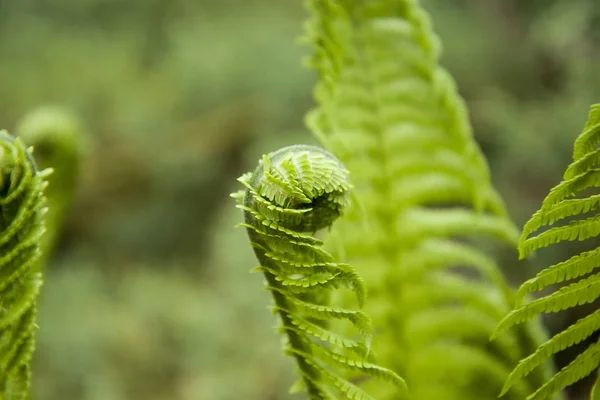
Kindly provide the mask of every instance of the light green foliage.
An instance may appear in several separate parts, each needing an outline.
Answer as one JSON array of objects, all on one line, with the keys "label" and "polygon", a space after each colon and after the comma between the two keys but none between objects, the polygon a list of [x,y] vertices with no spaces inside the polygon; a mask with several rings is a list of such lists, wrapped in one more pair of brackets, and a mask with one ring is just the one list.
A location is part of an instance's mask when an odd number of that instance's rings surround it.
[{"label": "light green foliage", "polygon": [[[377,378],[395,385],[398,393],[404,393],[405,382],[393,372],[371,362],[369,355],[372,336],[371,320],[362,312],[347,308],[340,308],[329,303],[330,292],[346,287],[354,293],[359,306],[363,305],[365,294],[364,283],[351,266],[339,263],[322,248],[322,242],[314,236],[315,232],[329,227],[341,214],[346,205],[350,187],[347,170],[332,154],[313,146],[290,146],[265,156],[255,171],[244,175],[239,180],[247,189],[234,195],[238,200],[238,207],[244,211],[244,224],[260,265],[257,270],[263,272],[275,303],[274,310],[280,317],[281,325],[280,329],[287,337],[286,353],[295,358],[302,379],[292,390],[306,390],[311,399],[338,399],[363,400],[375,399],[340,374],[345,371],[356,377]],[[346,322],[354,328],[354,335],[357,339],[337,333],[329,326],[338,321]]]},{"label": "light green foliage", "polygon": [[[575,142],[572,162],[566,170],[562,182],[553,188],[543,202],[541,207],[524,226],[519,245],[521,259],[533,251],[563,242],[588,239],[599,235],[599,216],[595,213],[598,208],[597,195],[589,195],[589,189],[600,186],[599,171],[597,167],[599,150],[596,145],[600,142],[600,103],[592,106],[584,131]],[[592,302],[600,296],[600,274],[594,273],[600,265],[600,248],[581,253],[545,269],[526,282],[519,289],[517,307],[501,321],[497,329],[501,331],[528,320],[542,313],[553,313]],[[530,355],[522,360],[508,378],[503,393],[523,377],[529,374],[555,354],[588,338],[600,329],[600,311],[594,311],[541,345]],[[596,343],[580,354],[567,366],[542,385],[527,399],[540,400],[550,398],[552,394],[574,383],[595,371],[600,363],[600,344]],[[569,282],[540,298],[522,305],[523,298],[529,294],[565,282]]]},{"label": "light green foliage", "polygon": [[[318,143],[303,128],[303,114],[313,103],[310,93],[316,72],[300,67],[299,58],[309,50],[296,42],[306,14],[301,1],[229,0],[74,0],[1,1],[0,80],[2,87],[0,122],[16,135],[21,117],[40,104],[61,104],[77,112],[93,132],[95,147],[87,154],[74,204],[52,263],[46,267],[40,305],[31,398],[42,400],[240,400],[301,400],[304,396],[285,393],[294,377],[293,359],[282,355],[278,339],[272,333],[273,317],[264,309],[272,294],[259,289],[263,274],[248,274],[247,269],[256,263],[244,229],[230,229],[241,217],[227,198],[241,172],[249,170],[263,153],[295,143]],[[520,229],[570,163],[573,141],[600,89],[600,8],[597,0],[540,0],[528,1],[422,0],[443,42],[442,64],[451,72],[468,104],[476,137],[487,157],[495,184]],[[581,251],[581,242],[572,242],[540,252],[534,262],[516,262],[516,251],[506,250],[497,258],[510,282],[521,282],[535,275],[539,266],[550,265]],[[566,327],[587,306],[545,316],[544,321],[555,331]],[[578,349],[574,346],[553,357],[561,365],[567,365]],[[351,264],[369,280],[367,260]],[[373,288],[366,303],[371,318],[377,290]],[[570,388],[574,394],[590,383],[591,377]],[[379,361],[388,353],[375,338]],[[331,234],[325,244],[332,250]]]},{"label": "light green foliage", "polygon": [[27,113],[17,127],[17,135],[23,139],[27,144],[33,147],[36,161],[41,168],[53,168],[53,173],[49,178],[49,188],[46,193],[48,201],[48,212],[46,217],[47,233],[42,240],[41,246],[42,254],[38,264],[44,265],[56,243],[64,221],[68,207],[73,196],[79,174],[81,159],[85,144],[81,126],[77,118],[68,111],[55,107],[42,107]]},{"label": "light green foliage", "polygon": [[34,336],[37,329],[36,322],[36,298],[42,284],[41,274],[32,269],[40,255],[39,243],[45,230],[42,218],[45,212],[45,201],[43,191],[47,184],[45,179],[50,170],[38,172],[31,154],[20,139],[14,139],[4,131],[0,131],[0,318],[0,399],[5,400],[27,399],[28,395],[30,376],[29,364],[34,350]]},{"label": "light green foliage", "polygon": [[[312,0],[309,7],[313,16],[307,27],[308,40],[316,48],[309,64],[319,71],[320,79],[315,94],[320,106],[308,116],[308,125],[323,144],[351,170],[358,201],[350,207],[343,220],[333,228],[335,236],[328,244],[357,268],[365,279],[371,295],[367,307],[380,338],[374,348],[382,363],[405,376],[413,398],[427,400],[435,398],[454,399],[494,399],[515,362],[538,344],[541,326],[533,324],[514,334],[507,334],[490,344],[488,340],[500,318],[509,310],[513,297],[492,255],[476,240],[480,237],[493,238],[512,246],[518,241],[518,231],[507,216],[503,202],[491,184],[487,164],[473,137],[465,106],[450,75],[439,65],[440,45],[427,15],[415,0]],[[546,370],[515,386],[509,396],[520,400],[547,376]]]}]

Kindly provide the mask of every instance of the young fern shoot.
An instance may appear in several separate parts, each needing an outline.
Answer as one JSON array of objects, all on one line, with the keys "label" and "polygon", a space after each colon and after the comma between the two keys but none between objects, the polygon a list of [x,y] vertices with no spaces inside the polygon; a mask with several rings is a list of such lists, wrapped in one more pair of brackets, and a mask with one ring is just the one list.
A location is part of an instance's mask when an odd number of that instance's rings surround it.
[{"label": "young fern shoot", "polygon": [[27,398],[30,384],[30,361],[34,348],[34,336],[37,329],[36,322],[36,298],[42,284],[41,273],[34,268],[40,253],[39,245],[44,231],[45,198],[42,193],[47,185],[45,179],[51,170],[37,171],[31,152],[24,145],[20,139],[14,139],[4,131],[0,131],[0,329],[0,400],[19,400]]},{"label": "young fern shoot", "polygon": [[[585,195],[585,190],[600,186],[600,149],[596,147],[600,142],[600,104],[595,104],[591,108],[588,120],[583,132],[575,141],[573,156],[574,161],[569,165],[560,184],[553,188],[543,202],[541,207],[524,226],[519,245],[521,259],[533,251],[566,241],[584,240],[597,237],[600,233],[600,215],[596,212],[600,207],[600,195]],[[596,272],[600,264],[600,248],[582,253],[544,269],[533,278],[523,283],[519,289],[517,307],[502,320],[497,329],[501,331],[531,319],[542,313],[553,313],[595,301],[600,295],[600,273]],[[600,309],[581,319],[537,348],[533,354],[520,361],[507,380],[502,394],[545,362],[551,359],[553,355],[590,337],[600,329]],[[596,342],[576,357],[574,361],[557,373],[530,396],[527,400],[543,400],[595,371],[600,364],[600,342]],[[549,294],[523,305],[522,300],[526,295],[566,281],[571,282]],[[570,223],[558,223],[568,218]],[[547,228],[540,233],[534,233],[543,228]]]},{"label": "young fern shoot", "polygon": [[[247,229],[250,241],[260,265],[256,270],[263,273],[274,300],[274,310],[281,319],[281,332],[287,336],[288,342],[284,352],[296,359],[301,381],[295,388],[305,388],[311,400],[323,399],[334,400],[345,398],[353,400],[374,399],[354,383],[344,378],[342,373],[350,373],[357,377],[377,378],[392,384],[401,398],[406,388],[403,380],[393,372],[369,362],[371,335],[371,321],[362,311],[334,307],[327,302],[331,292],[344,287],[353,291],[358,303],[362,307],[365,295],[364,283],[351,266],[336,262],[333,256],[323,249],[321,241],[313,235],[318,231],[327,228],[340,216],[347,201],[351,186],[348,180],[349,173],[333,155],[315,146],[296,145],[284,148],[263,157],[255,171],[244,175],[239,180],[247,189],[231,196],[238,198],[238,207],[244,211],[244,223],[240,225]],[[354,326],[355,338],[342,336],[329,326],[337,321]]]}]

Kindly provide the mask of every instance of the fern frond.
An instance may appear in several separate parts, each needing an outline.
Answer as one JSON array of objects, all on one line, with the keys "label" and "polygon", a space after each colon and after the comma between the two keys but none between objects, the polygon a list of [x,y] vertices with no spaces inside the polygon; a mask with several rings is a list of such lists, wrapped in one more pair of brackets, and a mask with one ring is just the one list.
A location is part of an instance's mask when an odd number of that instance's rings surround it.
[{"label": "fern frond", "polygon": [[600,274],[596,274],[564,287],[550,294],[514,310],[502,320],[498,326],[498,330],[504,330],[511,326],[528,320],[533,318],[541,313],[552,313],[564,310],[580,305],[591,303],[600,296]]},{"label": "fern frond", "polygon": [[[481,236],[514,246],[519,239],[519,232],[507,215],[503,201],[492,186],[486,161],[473,136],[465,105],[452,78],[439,64],[440,46],[428,16],[416,0],[310,0],[309,5],[312,17],[307,26],[307,36],[315,51],[307,63],[318,71],[320,79],[314,94],[319,106],[307,116],[307,125],[323,145],[340,159],[352,173],[357,202],[350,205],[343,218],[331,229],[339,251],[364,277],[370,292],[368,312],[373,317],[380,336],[380,361],[404,376],[417,363],[431,362],[423,369],[434,375],[443,363],[448,363],[443,373],[456,375],[422,382],[410,374],[408,383],[418,399],[429,400],[426,388],[461,394],[460,400],[495,399],[510,368],[526,354],[521,344],[532,341],[527,330],[507,334],[497,343],[488,346],[487,341],[498,321],[511,307],[514,297],[494,259],[476,244]],[[493,381],[498,392],[491,390],[483,398],[474,381],[459,376],[462,359],[480,351],[498,364]],[[420,357],[431,349],[461,343],[448,352],[454,359],[437,360]],[[537,376],[520,393],[533,388],[541,379]],[[453,325],[449,314],[465,322]],[[475,280],[460,279],[476,271]],[[440,276],[458,278],[446,284]],[[456,382],[474,386],[472,391]],[[418,294],[414,288],[423,288],[423,294]]]},{"label": "fern frond", "polygon": [[50,170],[38,172],[30,151],[26,149],[21,139],[14,139],[4,131],[0,131],[0,255],[0,342],[0,398],[7,400],[27,399],[30,379],[30,362],[34,349],[34,336],[37,330],[36,322],[36,299],[42,284],[41,273],[34,268],[40,256],[40,243],[45,230],[43,219],[46,210],[43,192],[47,184],[45,180]]},{"label": "fern frond", "polygon": [[[475,247],[457,242],[434,238],[429,238],[422,241],[419,246],[408,252],[403,255],[403,264],[407,277],[417,277],[425,272],[440,270],[445,269],[450,265],[459,265],[463,268],[472,270],[481,276],[491,281],[498,287],[504,290],[508,290],[508,286],[505,281],[493,258]],[[470,285],[464,285],[460,290],[468,290]],[[436,285],[446,283],[442,280],[436,280]],[[447,280],[452,278],[445,277]]]},{"label": "fern frond", "polygon": [[[489,332],[495,328],[497,320],[475,309],[465,307],[447,306],[430,309],[416,314],[409,319],[406,324],[406,329],[409,345],[414,348],[425,348],[434,343],[450,339],[484,348],[489,344]],[[505,335],[489,345],[490,348],[496,348],[501,357],[509,361],[518,358],[519,350],[515,336]]]},{"label": "fern frond", "polygon": [[[340,288],[348,288],[353,294],[360,307],[363,303],[366,289],[363,280],[350,265],[336,262],[333,256],[323,249],[321,241],[313,236],[315,232],[329,227],[343,212],[351,186],[348,181],[348,172],[332,154],[313,146],[291,146],[264,156],[254,172],[242,176],[239,180],[246,188],[244,195],[234,194],[244,215],[246,229],[260,265],[256,270],[263,272],[275,302],[274,311],[278,313],[281,321],[280,331],[287,336],[288,341],[285,352],[296,359],[303,383],[294,387],[295,391],[302,387],[306,389],[311,399],[338,399],[343,398],[359,400],[376,399],[342,376],[343,372],[390,383],[402,398],[406,390],[405,382],[392,371],[378,366],[368,360],[372,337],[372,322],[363,311],[331,305],[327,299]],[[331,326],[333,321],[348,322],[358,339],[335,332]]]},{"label": "fern frond", "polygon": [[[568,198],[584,194],[580,191],[600,185],[599,170],[595,169],[596,152],[595,148],[600,137],[600,104],[592,106],[584,131],[575,142],[572,164],[567,169],[563,181],[551,190],[540,208],[525,225],[519,244],[520,257],[524,257],[532,251],[565,241],[580,240],[596,237],[600,234],[597,211],[599,204],[597,195],[576,199]],[[600,273],[589,275],[600,265],[599,252],[597,248],[582,253],[547,268],[523,284],[518,291],[519,301],[529,294],[569,280],[575,281],[527,304],[520,304],[499,323],[496,331],[502,331],[544,313],[551,313],[569,309],[576,306],[592,302],[600,296]],[[527,376],[556,353],[583,341],[593,335],[600,327],[600,313],[596,311],[567,328],[542,344],[530,355],[520,361],[507,380],[502,394],[522,378]],[[528,399],[538,400],[550,398],[553,394],[595,371],[600,363],[599,346],[597,342],[583,352],[569,365],[549,379],[534,393]],[[556,227],[551,227],[556,221],[592,212],[596,214]],[[535,234],[539,229],[547,229],[541,233]]]},{"label": "fern frond", "polygon": [[577,278],[585,275],[591,272],[600,266],[600,249],[595,249],[574,256],[565,261],[559,263],[549,267],[541,271],[533,278],[522,284],[517,293],[517,301],[520,302],[526,294],[541,290],[553,284]]},{"label": "fern frond", "polygon": [[[417,354],[409,367],[409,375],[406,377],[415,382],[418,392],[413,393],[415,398],[424,399],[439,399],[458,400],[478,397],[482,399],[488,399],[497,398],[497,393],[494,388],[501,386],[510,369],[506,364],[484,348],[469,345],[462,343],[452,342],[448,343],[440,343],[427,347]],[[527,382],[520,381],[508,394],[508,398],[515,400],[522,400],[532,391]]]},{"label": "fern frond", "polygon": [[559,333],[536,349],[535,353],[520,361],[518,365],[509,376],[502,394],[518,380],[527,375],[544,362],[548,360],[555,354],[573,345],[581,342],[591,336],[594,332],[600,328],[600,311],[597,311],[592,314],[578,321],[565,330]]},{"label": "fern frond", "polygon": [[403,291],[402,300],[412,305],[411,311],[418,312],[440,308],[447,304],[460,304],[471,310],[475,310],[496,321],[505,315],[508,310],[508,306],[505,302],[503,294],[494,284],[486,284],[473,280],[469,280],[456,274],[446,272],[433,274],[425,281],[415,282]]},{"label": "fern frond", "polygon": [[600,361],[600,343],[596,343],[577,356],[575,360],[565,367],[541,387],[532,395],[527,400],[543,400],[549,398],[555,393],[569,386],[587,376],[598,368]]},{"label": "fern frond", "polygon": [[575,140],[573,157],[575,161],[583,158],[595,149],[600,140],[600,103],[592,105],[589,113],[588,120],[581,135]]},{"label": "fern frond", "polygon": [[47,231],[40,245],[42,254],[37,264],[39,269],[45,264],[57,243],[69,206],[72,201],[79,178],[81,161],[86,145],[86,137],[83,131],[81,124],[75,116],[66,110],[56,107],[44,106],[33,110],[25,115],[17,126],[16,133],[29,146],[33,147],[36,162],[41,169],[52,168],[53,172],[48,178],[49,186],[45,194],[48,204],[48,211],[45,218]]}]

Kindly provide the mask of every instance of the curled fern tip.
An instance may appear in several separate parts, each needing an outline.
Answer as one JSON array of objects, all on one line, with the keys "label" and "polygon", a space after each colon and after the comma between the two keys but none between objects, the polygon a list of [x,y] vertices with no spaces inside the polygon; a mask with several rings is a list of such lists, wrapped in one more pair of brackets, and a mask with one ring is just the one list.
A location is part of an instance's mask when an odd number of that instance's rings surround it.
[{"label": "curled fern tip", "polygon": [[[238,207],[244,211],[244,224],[260,266],[256,269],[264,274],[275,303],[273,309],[279,316],[281,322],[279,331],[288,337],[284,352],[296,360],[301,381],[292,388],[294,392],[306,390],[311,400],[332,399],[368,400],[373,398],[350,379],[358,374],[368,379],[384,380],[399,389],[402,394],[406,389],[404,381],[392,371],[375,364],[369,354],[372,335],[372,321],[361,311],[335,306],[329,302],[332,292],[344,287],[354,293],[359,307],[363,304],[366,292],[364,282],[350,265],[340,263],[322,247],[324,242],[314,236],[316,232],[330,226],[342,213],[350,194],[349,172],[336,157],[321,148],[305,145],[297,145],[284,148],[264,156],[255,170],[238,179],[247,189],[232,195],[238,202]],[[344,322],[356,333],[351,336],[346,336],[336,331],[330,326],[333,321]]]}]

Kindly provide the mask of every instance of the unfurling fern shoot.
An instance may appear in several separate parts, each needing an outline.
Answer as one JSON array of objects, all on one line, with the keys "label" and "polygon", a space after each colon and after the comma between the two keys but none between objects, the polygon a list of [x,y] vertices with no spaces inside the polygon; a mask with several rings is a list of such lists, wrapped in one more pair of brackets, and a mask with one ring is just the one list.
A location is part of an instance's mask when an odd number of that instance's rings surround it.
[{"label": "unfurling fern shoot", "polygon": [[[600,207],[600,194],[586,196],[585,190],[600,186],[600,149],[596,147],[600,142],[600,103],[592,106],[588,121],[583,132],[575,141],[573,157],[574,161],[568,167],[560,184],[553,188],[543,202],[541,207],[525,225],[519,244],[520,258],[524,257],[531,252],[564,241],[583,240],[596,237],[600,234],[600,216],[597,212]],[[542,313],[553,313],[595,301],[600,297],[600,273],[596,272],[600,265],[600,247],[577,255],[545,269],[523,284],[517,292],[520,301],[528,294],[568,280],[572,283],[563,286],[547,295],[524,305],[517,304],[517,308],[505,317],[497,329],[503,330],[533,318]],[[600,329],[600,309],[581,319],[537,348],[534,353],[520,362],[508,378],[503,393],[522,378],[551,358],[555,354],[588,338]],[[550,398],[554,394],[595,371],[600,364],[600,341],[590,346],[544,384],[527,399],[538,400]],[[542,232],[534,234],[544,227]]]},{"label": "unfurling fern shoot", "polygon": [[[274,310],[281,319],[281,332],[287,336],[286,354],[295,357],[302,380],[294,387],[306,389],[311,399],[373,399],[368,394],[344,377],[349,373],[357,376],[378,378],[391,383],[400,398],[405,390],[404,381],[391,371],[368,362],[371,337],[371,321],[362,311],[332,307],[328,300],[332,291],[345,287],[355,292],[359,306],[364,302],[365,290],[363,282],[351,266],[339,263],[322,248],[322,242],[313,235],[318,231],[328,227],[340,216],[347,202],[351,186],[348,180],[349,173],[333,155],[317,147],[298,145],[284,148],[263,157],[255,171],[244,175],[239,180],[247,189],[233,195],[244,212],[244,223],[259,263],[257,270],[263,272],[275,303]],[[331,328],[335,321],[347,323],[355,327],[356,337],[343,337]]]},{"label": "unfurling fern shoot", "polygon": [[34,337],[36,330],[36,298],[42,284],[41,273],[33,268],[40,255],[39,244],[44,231],[43,216],[45,212],[45,199],[42,192],[46,186],[45,179],[50,170],[37,171],[30,150],[26,149],[21,140],[12,138],[5,131],[0,131],[0,399],[5,400],[27,399],[30,377],[29,366],[34,347]]}]

